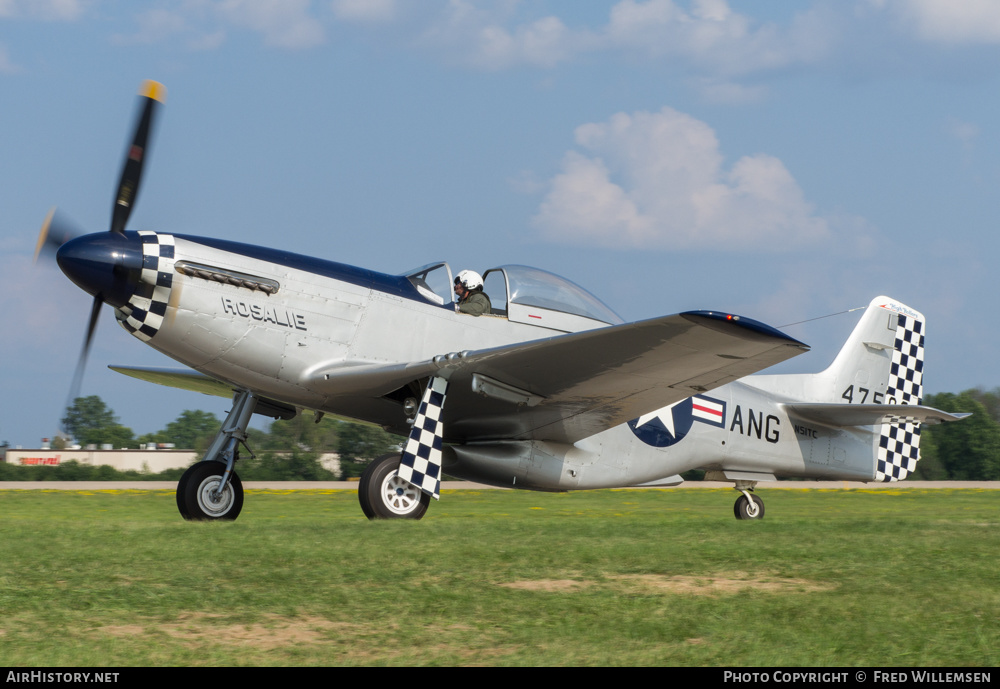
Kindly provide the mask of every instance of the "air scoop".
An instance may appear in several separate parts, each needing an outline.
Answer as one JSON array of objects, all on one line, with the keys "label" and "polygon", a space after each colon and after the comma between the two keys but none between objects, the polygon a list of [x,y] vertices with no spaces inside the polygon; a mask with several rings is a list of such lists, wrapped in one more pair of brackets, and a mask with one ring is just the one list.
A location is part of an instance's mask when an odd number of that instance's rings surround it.
[{"label": "air scoop", "polygon": [[143,265],[143,249],[139,236],[133,232],[122,233],[106,232],[78,237],[67,242],[59,248],[56,256],[59,267],[76,285],[103,302],[117,308],[126,304],[134,293],[139,282]]}]

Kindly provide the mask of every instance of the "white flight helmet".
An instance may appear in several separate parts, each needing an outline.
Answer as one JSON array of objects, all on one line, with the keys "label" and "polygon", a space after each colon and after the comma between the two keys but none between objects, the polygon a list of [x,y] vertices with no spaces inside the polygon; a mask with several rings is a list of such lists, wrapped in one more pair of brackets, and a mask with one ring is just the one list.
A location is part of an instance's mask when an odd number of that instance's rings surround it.
[{"label": "white flight helmet", "polygon": [[481,275],[474,271],[468,270],[463,270],[456,276],[455,281],[456,284],[461,284],[468,290],[473,290],[483,287],[483,279]]}]

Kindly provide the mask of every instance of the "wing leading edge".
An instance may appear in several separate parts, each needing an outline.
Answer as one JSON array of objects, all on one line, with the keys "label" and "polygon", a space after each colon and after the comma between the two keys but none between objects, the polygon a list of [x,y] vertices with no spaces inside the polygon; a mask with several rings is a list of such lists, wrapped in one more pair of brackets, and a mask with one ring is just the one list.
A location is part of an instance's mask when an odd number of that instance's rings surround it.
[{"label": "wing leading edge", "polygon": [[[175,369],[151,367],[129,367],[112,365],[107,368],[137,379],[165,386],[231,399],[237,388],[230,384],[189,369]],[[259,397],[254,413],[274,418],[289,419],[296,415],[295,407],[273,399]]]}]

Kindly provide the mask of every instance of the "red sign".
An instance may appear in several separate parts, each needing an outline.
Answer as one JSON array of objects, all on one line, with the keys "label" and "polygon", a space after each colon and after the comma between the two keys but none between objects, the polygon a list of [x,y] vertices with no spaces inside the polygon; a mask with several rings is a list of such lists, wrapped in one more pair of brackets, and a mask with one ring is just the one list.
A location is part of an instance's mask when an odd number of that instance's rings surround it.
[{"label": "red sign", "polygon": [[60,465],[60,455],[56,455],[49,457],[21,457],[20,462],[21,466],[32,465]]}]

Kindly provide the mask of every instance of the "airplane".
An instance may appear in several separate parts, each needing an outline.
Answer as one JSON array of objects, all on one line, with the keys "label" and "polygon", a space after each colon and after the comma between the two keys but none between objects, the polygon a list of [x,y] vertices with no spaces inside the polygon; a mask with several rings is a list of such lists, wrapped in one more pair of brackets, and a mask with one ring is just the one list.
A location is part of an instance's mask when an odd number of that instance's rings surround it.
[{"label": "airplane", "polygon": [[456,300],[456,280],[447,262],[435,262],[395,275],[229,240],[125,229],[138,192],[154,117],[166,91],[161,84],[146,81],[141,88],[139,114],[116,194],[110,231],[76,236],[51,214],[42,228],[38,251],[54,252],[62,272],[95,299],[74,386],[78,385],[101,306],[110,305],[119,324],[136,338],[184,365],[183,369],[110,366],[125,376],[232,399],[232,408],[204,456],[182,475],[176,491],[177,510],[188,520],[234,520],[241,512],[245,493],[235,468],[252,414],[288,419],[304,410],[374,424],[406,439],[401,451],[372,460],[359,481],[359,504],[368,519],[420,519],[439,495],[442,474],[497,486],[540,491],[679,485],[686,470],[704,469],[705,479],[732,482],[738,493],[733,514],[740,519],[762,519],[765,508],[755,485],[785,477],[865,481],[900,481],[914,471],[919,457],[919,427],[963,418],[921,405],[925,320],[918,311],[885,296],[874,298],[831,366],[817,374],[751,375],[809,350],[809,346],[759,321],[725,312],[693,311],[627,323],[581,286],[544,270],[507,264],[479,274],[460,273],[459,283],[490,296],[488,313],[464,314]]}]

